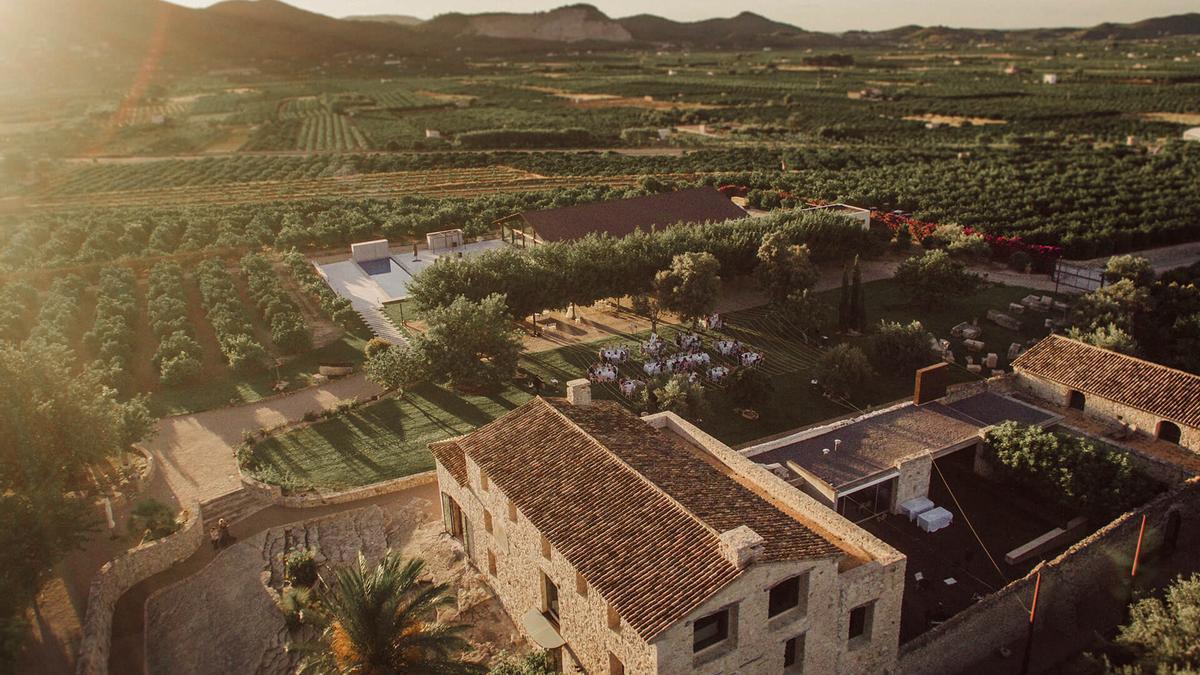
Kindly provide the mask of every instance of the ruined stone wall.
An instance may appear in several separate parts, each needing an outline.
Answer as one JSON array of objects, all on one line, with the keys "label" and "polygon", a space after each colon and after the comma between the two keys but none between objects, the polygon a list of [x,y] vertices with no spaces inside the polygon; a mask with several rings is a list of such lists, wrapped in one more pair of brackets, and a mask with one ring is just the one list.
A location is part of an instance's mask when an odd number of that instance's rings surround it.
[{"label": "ruined stone wall", "polygon": [[1147,576],[1156,557],[1168,555],[1162,549],[1164,530],[1171,511],[1178,511],[1181,519],[1177,550],[1171,554],[1171,560],[1185,560],[1200,553],[1200,478],[1193,478],[1154,499],[1142,508],[1119,517],[1051,561],[900,647],[899,672],[908,675],[938,675],[970,671],[981,661],[994,656],[1002,646],[1009,648],[1017,660],[1024,644],[1036,575],[1041,571],[1041,586],[1038,604],[1037,634],[1054,636],[1054,640],[1035,641],[1035,656],[1052,661],[1084,648],[1093,637],[1092,630],[1080,627],[1117,626],[1124,618],[1124,609],[1129,596],[1130,571],[1143,515],[1147,518],[1141,560],[1145,566],[1139,578]]},{"label": "ruined stone wall", "polygon": [[76,666],[77,675],[106,675],[108,670],[113,614],[118,598],[133,586],[191,556],[204,541],[205,536],[198,503],[187,508],[187,518],[179,530],[167,537],[147,543],[105,564],[99,571],[90,586],[85,617],[83,622],[79,656]]},{"label": "ruined stone wall", "polygon": [[433,483],[438,479],[435,471],[431,470],[425,472],[383,481],[338,492],[325,492],[315,491],[284,495],[280,486],[260,482],[242,472],[240,477],[243,487],[261,501],[290,508],[308,508],[326,505],[340,504],[402,491],[410,488]]}]

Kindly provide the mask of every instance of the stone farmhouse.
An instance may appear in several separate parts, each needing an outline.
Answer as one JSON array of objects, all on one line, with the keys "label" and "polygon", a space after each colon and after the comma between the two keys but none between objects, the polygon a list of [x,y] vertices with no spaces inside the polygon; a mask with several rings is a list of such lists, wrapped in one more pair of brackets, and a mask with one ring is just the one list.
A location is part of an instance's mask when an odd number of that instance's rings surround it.
[{"label": "stone farmhouse", "polygon": [[509,233],[512,243],[525,246],[551,242],[572,241],[594,233],[620,238],[639,230],[648,232],[682,223],[720,222],[745,218],[748,214],[715,188],[709,186],[625,199],[525,212],[509,219]]},{"label": "stone farmhouse", "polygon": [[1133,433],[1144,433],[1192,451],[1200,451],[1200,376],[1090,345],[1058,335],[1051,335],[1013,361],[1016,386],[1041,399],[1082,412],[1091,417],[1126,428]]},{"label": "stone farmhouse", "polygon": [[664,413],[639,418],[613,401],[592,401],[587,380],[568,382],[567,399],[536,398],[472,433],[432,445],[447,532],[460,541],[471,561],[486,575],[503,605],[529,639],[556,655],[566,673],[882,673],[896,664],[905,560],[897,551],[674,414]]}]

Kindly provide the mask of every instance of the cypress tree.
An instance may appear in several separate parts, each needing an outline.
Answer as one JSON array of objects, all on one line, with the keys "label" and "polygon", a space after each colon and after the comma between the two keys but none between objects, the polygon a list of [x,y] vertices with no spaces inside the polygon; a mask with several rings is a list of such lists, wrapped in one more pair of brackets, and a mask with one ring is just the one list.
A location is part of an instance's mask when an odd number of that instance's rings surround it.
[{"label": "cypress tree", "polygon": [[861,333],[866,330],[866,316],[861,277],[861,271],[858,257],[856,256],[853,264],[852,281],[850,304],[850,317],[853,328]]},{"label": "cypress tree", "polygon": [[838,321],[839,329],[844,331],[850,328],[852,323],[851,312],[851,295],[849,269],[845,264],[843,267],[843,275],[838,314]]}]

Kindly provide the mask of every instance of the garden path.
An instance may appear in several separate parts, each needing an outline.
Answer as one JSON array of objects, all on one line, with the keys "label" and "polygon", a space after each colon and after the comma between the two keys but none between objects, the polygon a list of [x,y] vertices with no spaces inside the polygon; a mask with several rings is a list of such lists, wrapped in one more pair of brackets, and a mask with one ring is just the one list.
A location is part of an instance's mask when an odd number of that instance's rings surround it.
[{"label": "garden path", "polygon": [[218,497],[241,487],[234,450],[241,441],[243,432],[272,427],[302,418],[306,413],[329,409],[345,399],[370,397],[382,392],[377,386],[367,381],[364,375],[357,373],[321,386],[301,390],[294,393],[245,405],[167,418],[160,421],[158,434],[144,445],[154,456],[162,475],[179,502],[186,504]]}]

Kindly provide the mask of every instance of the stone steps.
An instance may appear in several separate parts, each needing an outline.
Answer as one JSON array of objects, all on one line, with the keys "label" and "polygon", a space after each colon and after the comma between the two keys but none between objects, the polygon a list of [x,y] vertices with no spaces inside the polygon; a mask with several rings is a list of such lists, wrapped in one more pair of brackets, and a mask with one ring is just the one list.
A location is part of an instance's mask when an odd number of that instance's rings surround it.
[{"label": "stone steps", "polygon": [[204,527],[206,531],[215,525],[220,518],[224,518],[228,524],[232,524],[259,511],[266,506],[251,493],[244,489],[240,489],[201,503],[200,508]]},{"label": "stone steps", "polygon": [[378,307],[358,303],[354,303],[353,307],[376,336],[395,344],[406,345],[407,341],[404,335]]}]

